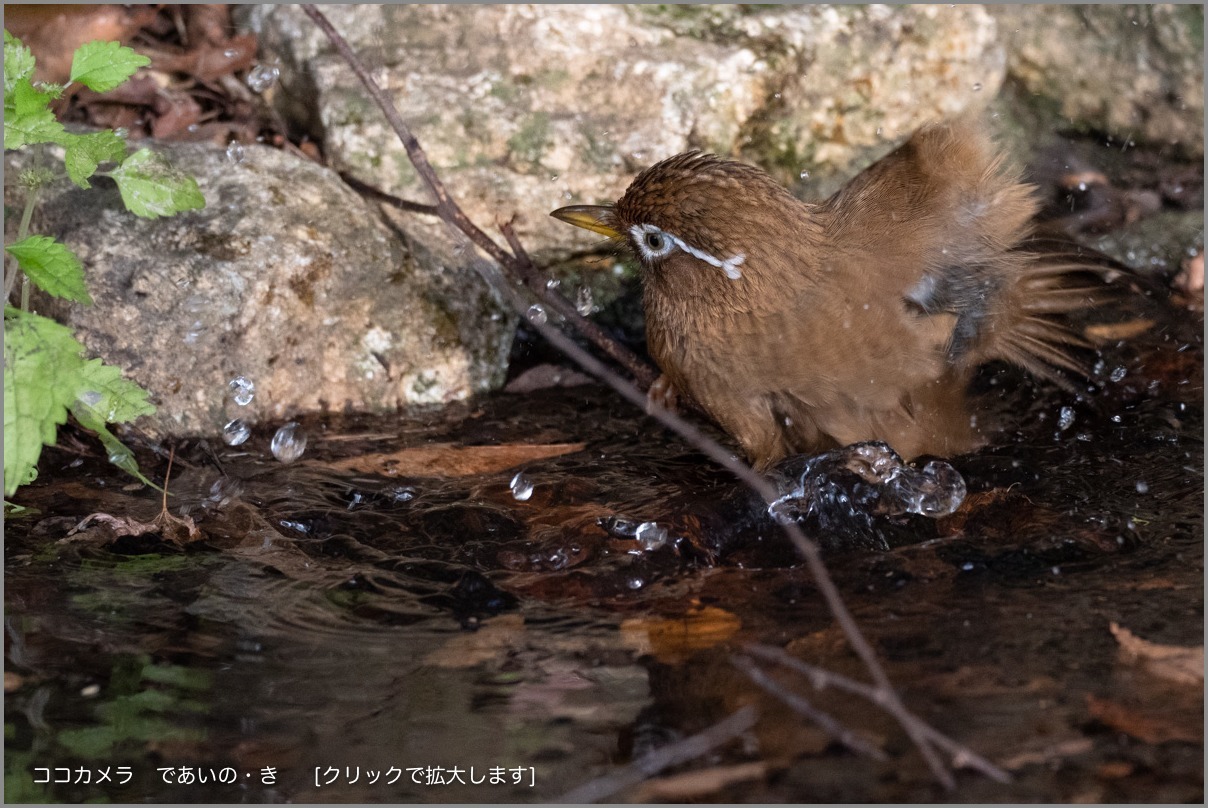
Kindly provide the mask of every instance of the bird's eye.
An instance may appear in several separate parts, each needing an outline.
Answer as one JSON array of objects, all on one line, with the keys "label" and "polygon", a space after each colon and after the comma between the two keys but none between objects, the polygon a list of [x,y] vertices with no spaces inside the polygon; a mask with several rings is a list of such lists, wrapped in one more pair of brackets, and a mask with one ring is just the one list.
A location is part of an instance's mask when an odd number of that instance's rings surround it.
[{"label": "bird's eye", "polygon": [[644,260],[651,261],[661,258],[671,253],[679,242],[672,236],[653,225],[648,223],[635,225],[629,229],[637,251]]}]

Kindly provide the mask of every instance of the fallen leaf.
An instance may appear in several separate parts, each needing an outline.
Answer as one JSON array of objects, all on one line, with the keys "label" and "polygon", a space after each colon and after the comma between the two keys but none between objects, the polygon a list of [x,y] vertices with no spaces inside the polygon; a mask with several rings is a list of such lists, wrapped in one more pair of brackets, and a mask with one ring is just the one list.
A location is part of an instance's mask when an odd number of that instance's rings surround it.
[{"label": "fallen leaf", "polygon": [[1038,749],[1021,752],[1000,761],[1002,767],[1009,771],[1016,771],[1026,766],[1033,765],[1039,765],[1062,761],[1067,758],[1083,755],[1092,751],[1094,747],[1093,741],[1088,738],[1072,738],[1054,744],[1050,744]]},{"label": "fallen leaf", "polygon": [[1182,741],[1192,743],[1203,743],[1202,705],[1196,713],[1186,709],[1161,709],[1148,706],[1134,706],[1088,694],[1087,705],[1092,716],[1113,729],[1127,734],[1145,743],[1155,744],[1171,741]]},{"label": "fallen leaf", "polygon": [[640,653],[650,653],[660,661],[672,663],[682,661],[694,653],[720,644],[736,633],[741,626],[741,621],[736,615],[719,608],[708,606],[693,610],[678,618],[633,618],[623,621],[620,627],[625,642]]},{"label": "fallen leaf", "polygon": [[158,13],[158,7],[118,4],[82,5],[5,4],[5,27],[31,49],[37,60],[36,80],[63,84],[69,78],[75,50],[85,43],[97,40],[126,42]]},{"label": "fallen leaf", "polygon": [[1130,339],[1148,331],[1153,327],[1154,321],[1142,318],[1117,323],[1089,325],[1083,330],[1087,337],[1095,341],[1105,342]]},{"label": "fallen leaf", "polygon": [[1139,664],[1152,674],[1166,680],[1193,686],[1201,686],[1204,679],[1204,646],[1190,647],[1155,644],[1137,637],[1128,630],[1112,622],[1109,628],[1119,644],[1121,658],[1126,663]]},{"label": "fallen leaf", "polygon": [[509,649],[516,646],[524,631],[524,619],[522,615],[506,614],[484,621],[478,630],[471,633],[462,633],[455,635],[443,645],[428,654],[424,659],[424,663],[432,666],[451,669],[471,668],[481,663],[493,660]]},{"label": "fallen leaf", "polygon": [[549,364],[543,364],[528,369],[509,382],[504,389],[507,393],[527,393],[539,390],[557,387],[568,387],[579,386],[593,383],[595,378],[570,368]]},{"label": "fallen leaf", "polygon": [[710,768],[646,781],[631,799],[634,803],[669,802],[682,802],[701,799],[715,793],[728,785],[763,778],[768,771],[768,764],[762,760],[748,763]]},{"label": "fallen leaf", "polygon": [[[90,514],[78,523],[59,543],[82,541],[96,541],[105,542],[121,537],[135,537],[150,533],[159,533],[164,540],[180,546],[201,538],[201,533],[191,517],[176,517],[165,510],[160,512],[151,522],[145,522],[129,517],[119,517],[101,512]],[[104,527],[100,530],[88,528],[94,524]]]},{"label": "fallen leaf", "polygon": [[580,451],[585,447],[585,443],[545,444],[508,444],[473,446],[446,443],[407,447],[394,452],[369,454],[321,464],[330,468],[389,476],[455,478],[500,472],[527,463]]}]

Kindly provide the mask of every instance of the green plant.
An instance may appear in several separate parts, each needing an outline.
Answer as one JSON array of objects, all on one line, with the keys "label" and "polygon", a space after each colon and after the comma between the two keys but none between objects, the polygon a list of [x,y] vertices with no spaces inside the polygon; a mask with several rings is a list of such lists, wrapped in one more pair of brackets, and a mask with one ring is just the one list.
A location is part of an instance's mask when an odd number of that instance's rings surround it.
[{"label": "green plant", "polygon": [[[65,176],[85,190],[94,174],[115,180],[126,209],[140,217],[155,218],[205,206],[205,201],[194,179],[175,169],[160,156],[145,148],[128,155],[126,141],[120,133],[106,130],[85,134],[69,133],[55,117],[49,106],[73,82],[98,92],[108,92],[124,82],[150,60],[119,43],[98,41],[85,44],[75,51],[69,85],[61,86],[33,82],[35,60],[30,50],[4,30],[4,150],[34,148],[39,166],[21,171],[17,185],[24,190],[24,205],[14,241],[5,244],[4,450],[4,486],[6,498],[37,476],[36,466],[43,445],[51,445],[70,411],[80,425],[96,433],[107,451],[111,462],[146,483],[131,453],[108,429],[109,424],[127,422],[154,411],[146,390],[122,378],[119,369],[83,357],[84,349],[67,327],[28,310],[32,285],[49,295],[91,306],[81,261],[65,245],[46,235],[29,234],[30,225],[40,194],[63,174],[45,167],[50,145],[62,147]],[[9,303],[20,282],[20,307]]]}]

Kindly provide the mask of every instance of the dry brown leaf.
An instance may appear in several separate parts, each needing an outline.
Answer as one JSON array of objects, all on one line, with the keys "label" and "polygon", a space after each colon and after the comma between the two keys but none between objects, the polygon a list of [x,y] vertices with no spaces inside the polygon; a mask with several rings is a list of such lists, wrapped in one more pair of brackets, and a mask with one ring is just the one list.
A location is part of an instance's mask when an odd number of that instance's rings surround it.
[{"label": "dry brown leaf", "polygon": [[1141,707],[1129,705],[1110,699],[1087,694],[1087,706],[1092,716],[1111,728],[1129,735],[1145,743],[1157,744],[1169,741],[1182,741],[1192,743],[1203,743],[1202,702],[1199,710],[1194,712],[1183,708],[1160,708],[1148,706]]},{"label": "dry brown leaf", "polygon": [[65,84],[69,78],[75,50],[85,43],[96,40],[125,42],[156,15],[158,9],[152,6],[125,5],[117,4],[83,5],[4,4],[5,27],[31,49],[36,59],[36,80]]},{"label": "dry brown leaf", "polygon": [[476,632],[457,634],[439,648],[429,653],[423,663],[437,667],[457,669],[473,667],[481,663],[495,659],[517,644],[524,631],[524,619],[521,615],[505,614],[486,620]]},{"label": "dry brown leaf", "polygon": [[1164,645],[1153,643],[1137,637],[1126,629],[1113,622],[1109,628],[1119,644],[1120,655],[1124,662],[1143,666],[1146,670],[1163,679],[1187,685],[1200,686],[1204,679],[1204,648]]},{"label": "dry brown leaf", "polygon": [[766,775],[769,766],[763,760],[748,763],[710,768],[646,781],[631,799],[637,803],[649,803],[657,801],[678,802],[702,799],[729,785],[761,778]]},{"label": "dry brown leaf", "polygon": [[474,446],[445,443],[407,447],[394,452],[369,454],[321,464],[331,468],[391,476],[455,478],[500,472],[527,463],[580,451],[585,447],[585,443],[543,444],[509,444]]},{"label": "dry brown leaf", "polygon": [[1154,326],[1154,321],[1142,318],[1117,323],[1088,325],[1084,330],[1085,335],[1092,340],[1104,342],[1129,339],[1149,331]]},{"label": "dry brown leaf", "polygon": [[1009,771],[1016,771],[1026,766],[1047,764],[1061,761],[1067,758],[1083,755],[1092,751],[1094,747],[1092,739],[1079,737],[1070,739],[1047,745],[1042,748],[1021,752],[1000,761],[1003,768]]},{"label": "dry brown leaf", "polygon": [[[105,542],[121,537],[135,537],[150,533],[159,533],[165,541],[181,546],[187,543],[201,538],[201,533],[191,517],[176,517],[165,510],[160,512],[151,522],[145,522],[129,517],[119,517],[101,512],[90,514],[78,523],[59,543],[92,540]],[[94,524],[103,526],[100,530],[88,528]]]},{"label": "dry brown leaf", "polygon": [[694,653],[720,644],[736,633],[741,626],[741,621],[736,615],[719,608],[708,606],[693,610],[679,618],[634,618],[623,621],[620,627],[625,643],[642,653],[650,653],[660,661],[672,663],[681,661]]}]

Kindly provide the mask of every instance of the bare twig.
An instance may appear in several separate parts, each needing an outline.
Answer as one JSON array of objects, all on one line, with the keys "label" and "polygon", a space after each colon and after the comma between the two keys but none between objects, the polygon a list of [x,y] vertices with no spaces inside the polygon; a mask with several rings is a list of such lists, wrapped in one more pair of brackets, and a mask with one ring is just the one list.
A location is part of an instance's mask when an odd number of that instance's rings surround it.
[{"label": "bare twig", "polygon": [[626,788],[636,785],[670,767],[696,759],[728,742],[753,727],[758,716],[755,708],[748,706],[740,709],[725,719],[701,732],[653,751],[622,769],[596,779],[558,797],[552,802],[572,804],[596,802]]},{"label": "bare twig", "polygon": [[757,685],[783,702],[792,709],[817,725],[838,742],[857,754],[862,754],[879,761],[885,761],[887,757],[883,751],[851,731],[831,715],[813,705],[803,697],[788,690],[773,679],[748,657],[734,656],[730,661]]},{"label": "bare twig", "polygon": [[554,290],[546,288],[539,271],[526,254],[514,255],[507,252],[472,222],[449,193],[428,160],[426,154],[390,99],[378,86],[349,45],[314,5],[302,5],[303,10],[328,37],[373,98],[400,139],[415,169],[435,199],[434,212],[461,232],[488,255],[518,277],[556,312],[569,321],[599,348],[629,371],[645,390],[658,375],[653,369],[630,351],[606,335],[598,326],[579,315],[573,304]]},{"label": "bare twig", "polygon": [[[315,6],[306,4],[301,7],[331,41],[366,88],[400,138],[415,169],[435,198],[437,215],[461,232],[499,265],[526,279],[540,274],[508,225],[501,225],[501,231],[517,253],[509,253],[472,222],[452,198],[430,164],[425,153],[389,98],[376,84],[349,45]],[[939,757],[933,744],[944,745],[934,737],[939,734],[906,710],[868,641],[865,639],[822,561],[820,549],[793,523],[781,525],[803,558],[826,604],[873,680],[872,700],[897,718],[938,780],[949,790],[956,785],[951,773]],[[770,505],[778,496],[774,486],[718,443],[705,436],[696,426],[658,406],[648,409],[650,415],[754,490]],[[530,324],[551,344],[590,373],[601,379],[634,405],[646,409],[646,396],[573,342],[561,330],[531,317]],[[526,311],[525,303],[494,266],[479,261],[478,268],[488,282],[519,311]],[[643,371],[652,379],[650,368],[638,360],[636,367],[609,353],[640,379]],[[540,282],[534,292],[544,299],[549,290]]]},{"label": "bare twig", "polygon": [[439,212],[436,206],[407,200],[385,192],[365,182],[346,172],[338,172],[341,179],[354,190],[363,195],[401,210],[424,215],[439,216]]},{"label": "bare twig", "polygon": [[869,685],[809,663],[790,655],[782,649],[771,646],[756,644],[748,644],[743,648],[753,656],[782,665],[806,676],[817,691],[829,686],[859,696],[884,707],[904,725],[913,725],[918,733],[946,751],[952,758],[952,766],[959,768],[971,768],[998,782],[1007,783],[1012,779],[1006,771],[980,756],[967,747],[943,734],[924,721],[902,707],[900,713],[891,706],[883,703],[879,690]]}]

